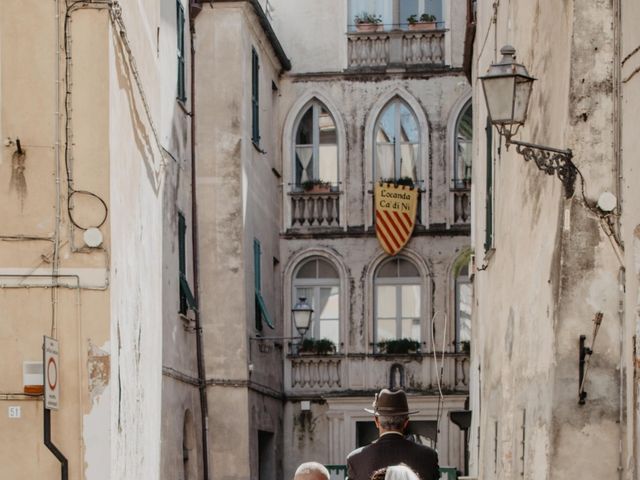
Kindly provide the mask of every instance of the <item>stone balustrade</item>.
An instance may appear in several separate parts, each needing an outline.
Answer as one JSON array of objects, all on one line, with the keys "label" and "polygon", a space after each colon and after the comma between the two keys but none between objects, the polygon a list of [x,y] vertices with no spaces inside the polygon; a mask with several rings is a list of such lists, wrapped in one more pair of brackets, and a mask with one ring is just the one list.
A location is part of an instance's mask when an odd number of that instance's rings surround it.
[{"label": "stone balustrade", "polygon": [[396,30],[377,32],[352,32],[348,34],[348,67],[355,69],[385,67],[398,67],[420,65],[434,65],[443,66],[445,57],[444,42],[445,30],[437,30],[411,31]]},{"label": "stone balustrade", "polygon": [[451,193],[453,197],[453,220],[452,225],[470,225],[471,219],[470,188],[458,188],[452,190]]},{"label": "stone balustrade", "polygon": [[340,192],[315,193],[305,192],[291,192],[289,195],[291,199],[291,225],[293,228],[300,227],[338,227],[340,223],[339,213],[340,209]]},{"label": "stone balustrade", "polygon": [[291,388],[298,390],[331,390],[342,388],[341,370],[341,358],[333,355],[322,356],[306,357],[302,356],[291,359]]},{"label": "stone balustrade", "polygon": [[443,391],[454,392],[469,392],[469,356],[461,353],[445,353],[444,358],[441,353],[434,358],[433,354],[394,355],[370,354],[298,355],[288,355],[285,367],[285,390],[288,395],[320,394],[331,392],[362,390],[373,390],[388,386],[392,378],[396,385],[410,390],[437,391],[438,383]]}]

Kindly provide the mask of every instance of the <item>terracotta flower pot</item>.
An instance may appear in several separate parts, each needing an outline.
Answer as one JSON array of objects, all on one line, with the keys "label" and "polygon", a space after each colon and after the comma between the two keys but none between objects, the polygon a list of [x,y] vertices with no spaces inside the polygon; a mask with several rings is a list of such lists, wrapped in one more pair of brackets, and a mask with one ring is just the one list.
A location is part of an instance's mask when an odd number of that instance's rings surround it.
[{"label": "terracotta flower pot", "polygon": [[356,26],[356,30],[359,32],[374,32],[381,31],[383,26],[377,23],[357,23]]},{"label": "terracotta flower pot", "polygon": [[417,22],[410,24],[409,25],[409,30],[416,31],[433,30],[437,28],[437,22],[433,21],[431,22]]}]

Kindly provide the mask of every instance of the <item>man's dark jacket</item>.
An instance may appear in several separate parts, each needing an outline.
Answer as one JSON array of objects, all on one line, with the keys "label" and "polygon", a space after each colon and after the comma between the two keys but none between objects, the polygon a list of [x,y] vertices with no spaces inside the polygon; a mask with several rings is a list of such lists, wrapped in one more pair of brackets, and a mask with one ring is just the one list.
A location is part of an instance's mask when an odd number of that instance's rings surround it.
[{"label": "man's dark jacket", "polygon": [[418,444],[406,439],[402,436],[394,433],[390,433],[382,436],[368,446],[362,447],[350,453],[347,459],[348,474],[349,480],[369,480],[372,474],[378,469],[402,463],[406,464],[420,476],[421,480],[438,480],[440,476],[437,453],[432,449],[426,446]]}]

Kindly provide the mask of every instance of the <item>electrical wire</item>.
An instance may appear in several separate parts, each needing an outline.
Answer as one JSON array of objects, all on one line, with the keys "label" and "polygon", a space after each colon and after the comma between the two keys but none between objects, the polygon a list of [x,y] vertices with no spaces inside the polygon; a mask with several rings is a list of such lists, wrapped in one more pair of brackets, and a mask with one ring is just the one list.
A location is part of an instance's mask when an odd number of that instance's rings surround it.
[{"label": "electrical wire", "polygon": [[[71,60],[70,47],[69,24],[71,19],[71,15],[78,4],[86,5],[86,1],[75,1],[71,3],[67,0],[65,0],[65,15],[63,32],[64,36],[65,66],[65,74],[64,78],[65,94],[64,104],[65,114],[65,134],[64,157],[65,168],[67,184],[67,211],[70,222],[78,229],[85,230],[92,227],[99,228],[104,224],[108,216],[108,208],[106,202],[98,195],[92,192],[85,190],[76,190],[73,186],[73,180],[71,172],[69,155],[70,133],[70,121],[69,106],[71,99],[71,82],[69,81],[71,73]],[[74,217],[72,210],[72,199],[76,195],[85,195],[97,199],[102,205],[104,209],[104,214],[101,221],[94,225],[84,226],[79,224]]]}]

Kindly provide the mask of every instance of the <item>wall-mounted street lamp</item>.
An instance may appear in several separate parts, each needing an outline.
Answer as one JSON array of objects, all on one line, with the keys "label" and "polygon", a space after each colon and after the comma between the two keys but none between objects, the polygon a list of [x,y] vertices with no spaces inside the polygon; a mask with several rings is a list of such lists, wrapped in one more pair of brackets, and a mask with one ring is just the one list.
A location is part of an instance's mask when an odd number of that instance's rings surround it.
[{"label": "wall-mounted street lamp", "polygon": [[302,340],[310,327],[314,309],[307,303],[306,297],[300,297],[298,301],[291,310],[294,325],[299,335],[294,337],[289,336],[277,337],[269,337],[261,336],[251,337],[252,340],[262,341],[267,340]]},{"label": "wall-mounted street lamp", "polygon": [[563,184],[567,199],[573,195],[577,170],[572,161],[572,153],[569,149],[563,150],[535,144],[517,141],[512,138],[524,124],[526,120],[529,100],[535,78],[531,77],[524,65],[515,62],[515,49],[508,45],[501,48],[502,58],[499,63],[491,65],[486,75],[480,78],[482,84],[488,111],[491,123],[498,129],[499,134],[505,138],[505,143],[507,148],[512,144],[516,144],[516,151],[524,157],[525,161],[533,160],[539,169],[550,175],[557,175]]},{"label": "wall-mounted street lamp", "polygon": [[313,310],[311,306],[307,302],[305,297],[300,297],[298,302],[294,306],[292,309],[292,315],[295,327],[299,334],[300,334],[300,338],[304,338],[304,336],[310,327],[312,318]]}]

